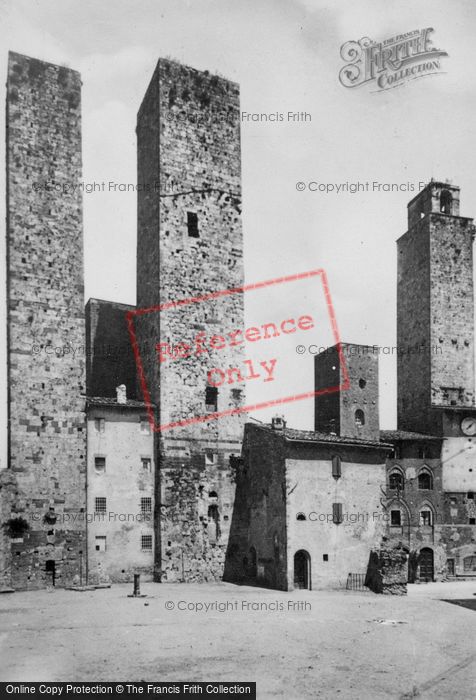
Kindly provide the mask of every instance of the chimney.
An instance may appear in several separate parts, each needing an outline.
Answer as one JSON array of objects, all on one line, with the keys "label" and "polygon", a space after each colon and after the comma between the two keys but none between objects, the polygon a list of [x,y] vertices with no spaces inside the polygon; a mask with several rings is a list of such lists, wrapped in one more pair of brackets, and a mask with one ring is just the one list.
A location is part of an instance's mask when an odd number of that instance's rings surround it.
[{"label": "chimney", "polygon": [[283,416],[279,416],[277,415],[272,418],[271,424],[274,431],[282,431],[286,428],[286,423]]},{"label": "chimney", "polygon": [[126,404],[127,402],[126,385],[122,384],[117,387],[116,386],[117,402],[119,404]]}]

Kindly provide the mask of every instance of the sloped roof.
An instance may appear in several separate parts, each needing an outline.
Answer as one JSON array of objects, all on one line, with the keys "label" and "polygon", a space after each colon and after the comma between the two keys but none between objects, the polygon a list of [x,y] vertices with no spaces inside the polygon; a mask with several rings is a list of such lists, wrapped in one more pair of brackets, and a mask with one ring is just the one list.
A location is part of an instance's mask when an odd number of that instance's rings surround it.
[{"label": "sloped roof", "polygon": [[108,406],[116,408],[139,408],[144,410],[148,408],[148,406],[155,407],[154,404],[147,404],[143,402],[135,400],[127,399],[126,403],[118,403],[117,398],[101,397],[87,397],[86,401],[88,406]]},{"label": "sloped roof", "polygon": [[249,423],[257,428],[272,432],[276,435],[283,435],[286,440],[297,442],[326,443],[333,444],[353,445],[365,447],[376,447],[383,448],[387,447],[391,450],[392,444],[386,444],[380,440],[370,440],[358,438],[340,436],[326,433],[288,428],[281,431],[274,429],[270,424],[258,423]]},{"label": "sloped roof", "polygon": [[434,441],[441,440],[444,438],[433,435],[428,435],[410,431],[398,430],[381,430],[380,433],[381,441],[388,443],[388,442],[408,440],[421,441]]}]

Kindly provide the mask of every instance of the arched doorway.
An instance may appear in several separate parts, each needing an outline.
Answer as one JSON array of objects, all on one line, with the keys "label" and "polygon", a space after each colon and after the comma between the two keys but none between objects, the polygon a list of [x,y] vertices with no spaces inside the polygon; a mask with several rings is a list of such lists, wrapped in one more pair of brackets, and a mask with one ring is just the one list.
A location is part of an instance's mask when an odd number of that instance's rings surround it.
[{"label": "arched doorway", "polygon": [[49,580],[50,585],[55,586],[56,570],[55,561],[53,560],[46,560],[45,565],[45,571]]},{"label": "arched doorway", "polygon": [[257,555],[255,547],[252,546],[249,551],[250,558],[249,565],[249,574],[251,578],[256,578],[257,576]]},{"label": "arched doorway", "polygon": [[294,588],[311,590],[311,565],[310,556],[308,552],[304,550],[300,550],[294,554]]},{"label": "arched doorway", "polygon": [[421,548],[418,559],[419,580],[428,582],[434,580],[434,554],[432,549],[428,548]]}]

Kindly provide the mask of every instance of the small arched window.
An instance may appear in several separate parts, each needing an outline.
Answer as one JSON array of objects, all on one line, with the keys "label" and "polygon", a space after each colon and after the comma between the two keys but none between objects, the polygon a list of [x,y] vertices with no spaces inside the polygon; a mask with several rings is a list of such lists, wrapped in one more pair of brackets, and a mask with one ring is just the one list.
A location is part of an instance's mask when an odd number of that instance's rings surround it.
[{"label": "small arched window", "polygon": [[423,508],[420,512],[420,526],[424,526],[425,527],[432,526],[433,522],[433,518],[432,511],[428,508]]},{"label": "small arched window", "polygon": [[443,190],[440,195],[440,212],[446,214],[451,214],[452,202],[453,199],[451,193],[447,190]]},{"label": "small arched window", "polygon": [[427,470],[425,470],[420,472],[418,476],[418,488],[421,490],[433,490],[433,479],[431,473]]},{"label": "small arched window", "polygon": [[361,427],[361,426],[365,425],[365,415],[363,411],[364,410],[358,409],[355,412],[355,423],[357,427]]},{"label": "small arched window", "polygon": [[389,488],[393,490],[397,490],[402,491],[404,490],[404,479],[403,475],[398,469],[390,473],[389,480]]}]

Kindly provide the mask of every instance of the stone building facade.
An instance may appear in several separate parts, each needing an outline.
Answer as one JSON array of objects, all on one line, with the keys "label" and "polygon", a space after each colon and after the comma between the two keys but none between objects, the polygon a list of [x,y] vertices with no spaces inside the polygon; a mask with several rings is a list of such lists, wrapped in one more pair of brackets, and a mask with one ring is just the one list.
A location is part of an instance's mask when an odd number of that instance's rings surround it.
[{"label": "stone building facade", "polygon": [[433,181],[408,204],[408,231],[398,240],[397,329],[399,350],[397,365],[398,389],[398,427],[405,430],[449,435],[451,416],[462,411],[460,419],[467,415],[476,415],[474,392],[474,304],[472,248],[475,230],[472,219],[459,216],[460,189],[452,185]]},{"label": "stone building facade", "polygon": [[[397,368],[398,402],[398,431],[393,435],[386,433],[383,438],[394,443],[394,458],[388,462],[389,476],[397,486],[399,469],[402,482],[397,501],[402,505],[402,535],[411,545],[409,579],[438,579],[455,575],[474,575],[476,571],[476,524],[474,502],[476,479],[474,456],[476,433],[474,350],[473,244],[475,229],[472,219],[460,216],[460,189],[452,184],[432,181],[408,205],[408,231],[398,240],[397,335],[399,350]],[[388,497],[395,499],[396,493],[389,482]],[[404,431],[422,432],[418,439]],[[390,528],[391,536],[398,534]]]},{"label": "stone building facade", "polygon": [[[216,366],[225,370],[241,366],[243,345],[228,346],[188,357],[175,356],[182,342],[194,346],[197,335],[209,340],[244,326],[243,293],[201,299],[205,296],[243,285],[239,86],[220,77],[160,59],[137,117],[138,181],[143,184],[138,198],[137,310],[153,309],[135,317],[144,372],[152,400],[157,406],[158,425],[176,424],[195,417],[203,420],[157,432],[158,485],[156,579],[164,582],[221,579],[234,499],[233,469],[229,458],[240,454],[243,429],[242,415],[231,413],[245,404],[243,381],[217,386],[209,372]],[[197,300],[182,307],[173,303],[187,298]],[[163,348],[164,358],[158,357],[157,344]],[[214,414],[225,412],[229,415],[214,419]],[[159,311],[156,306],[166,304],[170,307]]]},{"label": "stone building facade", "polygon": [[[459,187],[432,181],[408,206],[409,229],[398,241],[398,346],[398,412],[397,431],[379,431],[378,355],[368,346],[345,344],[327,350],[315,359],[315,388],[345,385],[345,390],[316,396],[314,431],[295,431],[278,418],[270,426],[244,420],[243,345],[235,340],[244,327],[239,87],[226,79],[167,60],[159,60],[137,117],[138,184],[137,306],[92,299],[84,309],[81,188],[71,186],[81,180],[80,77],[75,71],[10,53],[7,86],[7,218],[9,425],[9,469],[0,476],[0,582],[18,589],[105,580],[126,581],[137,571],[158,581],[248,581],[278,588],[342,586],[350,572],[365,576],[379,591],[401,590],[403,582],[475,575],[476,565],[474,346],[472,220],[459,215]],[[67,345],[86,350],[73,356],[54,351]],[[147,516],[127,523],[109,513]]]},{"label": "stone building facade", "polygon": [[365,575],[371,552],[378,548],[386,531],[386,521],[381,488],[385,480],[385,461],[389,447],[382,442],[309,431],[288,429],[282,419],[276,417],[270,425],[246,423],[243,445],[243,457],[237,475],[236,497],[225,572],[225,579],[285,590],[300,588],[344,588],[350,573]]},{"label": "stone building facade", "polygon": [[155,475],[154,438],[144,403],[128,398],[125,384],[117,388],[117,398],[89,397],[87,403],[88,442],[87,527],[88,549],[88,583],[109,581],[116,582],[132,581],[134,573],[142,574],[143,580],[152,580],[154,565],[154,545]]},{"label": "stone building facade", "polygon": [[[86,555],[85,520],[73,516],[86,512],[86,431],[85,408],[86,379],[84,358],[57,354],[55,348],[66,345],[85,347],[83,271],[82,199],[80,189],[71,187],[81,180],[81,79],[76,71],[10,52],[8,66],[6,113],[7,135],[7,263],[9,467],[13,482],[4,487],[2,518],[12,529],[11,546],[4,569],[13,588],[38,588],[52,582],[61,585],[77,578]],[[19,521],[27,523],[22,530]]]}]

